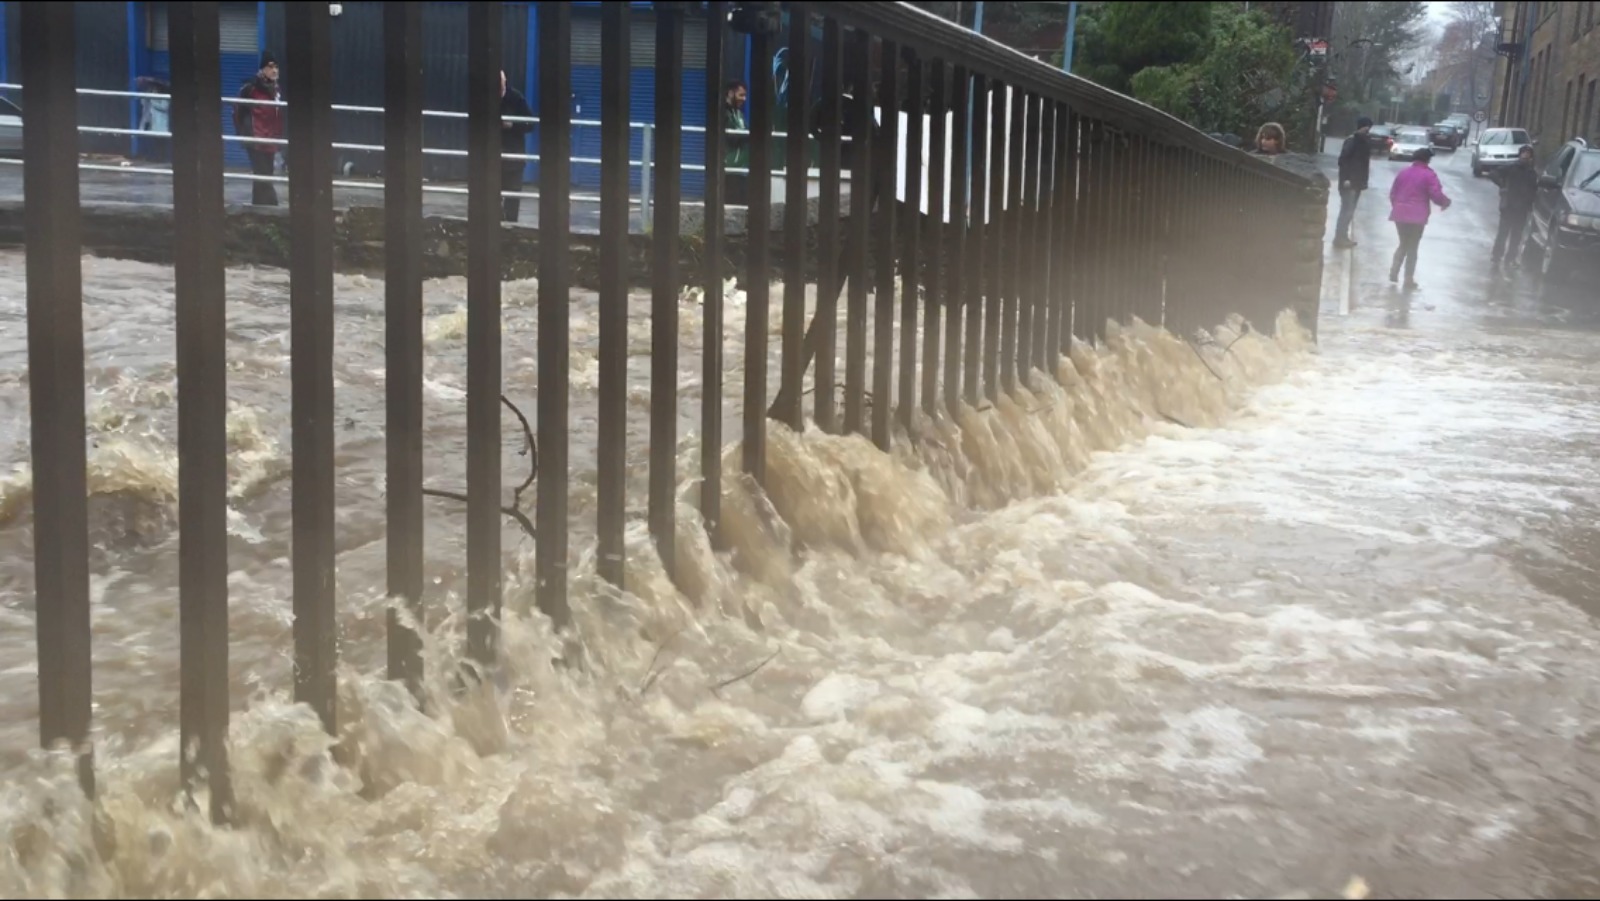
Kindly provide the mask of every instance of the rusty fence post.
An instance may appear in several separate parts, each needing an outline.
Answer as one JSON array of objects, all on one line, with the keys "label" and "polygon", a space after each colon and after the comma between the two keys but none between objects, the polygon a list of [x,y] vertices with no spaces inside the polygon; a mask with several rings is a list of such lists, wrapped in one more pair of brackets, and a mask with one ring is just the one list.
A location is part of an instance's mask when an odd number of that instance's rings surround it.
[{"label": "rusty fence post", "polygon": [[678,322],[678,260],[681,213],[683,18],[682,3],[658,5],[656,15],[656,74],[655,92],[660,166],[652,235],[651,402],[648,518],[650,530],[662,564],[670,578],[676,579],[675,528],[675,488],[676,482]]},{"label": "rusty fence post", "polygon": [[[539,47],[540,109],[559,111],[540,120],[540,152],[538,296],[537,308],[539,400],[535,419],[538,449],[535,524],[537,605],[557,630],[565,629],[572,619],[568,597],[569,373],[569,315],[571,278],[569,250],[571,211],[570,120],[567,114],[571,89],[571,5],[566,3],[537,4]],[[674,191],[679,148],[662,145],[661,192],[658,209],[668,204],[668,184]],[[675,193],[672,197],[672,222],[677,223]]]},{"label": "rusty fence post", "polygon": [[[597,575],[618,589],[625,587],[626,552],[625,547],[627,464],[627,332],[629,317],[630,226],[629,159],[632,5],[618,2],[601,6],[601,164],[597,461]],[[705,316],[720,323],[722,285],[720,276],[722,220],[720,198],[720,118],[707,122],[707,172]],[[716,343],[706,346],[706,366],[718,368],[717,378],[705,382],[706,403],[720,405],[720,327]],[[719,88],[708,70],[708,102],[714,110]],[[708,67],[721,62],[708,41]],[[714,508],[707,516],[708,528],[715,522]],[[712,454],[712,460],[720,464],[720,454]],[[715,470],[706,481],[716,483]],[[713,426],[721,424],[719,410]]]},{"label": "rusty fence post", "polygon": [[316,711],[329,734],[338,735],[336,708],[337,624],[335,605],[335,504],[333,336],[333,248],[331,64],[330,17],[325,3],[286,6],[285,17],[286,64],[295,75],[285,86],[288,121],[287,165],[290,171],[291,275],[292,498],[295,669],[295,699]]},{"label": "rusty fence post", "polygon": [[207,777],[212,822],[220,824],[231,820],[233,801],[226,746],[229,711],[229,630],[228,619],[226,279],[223,264],[224,211],[219,32],[219,5],[214,2],[174,4],[169,19],[172,72],[173,194],[174,242],[183,251],[174,255],[179,451],[180,776],[191,804],[202,773]]},{"label": "rusty fence post", "polygon": [[[384,6],[385,149],[384,153],[385,279],[385,338],[387,571],[389,603],[403,607],[416,627],[422,626],[424,615],[423,403],[422,196],[423,160],[422,15],[419,5],[400,3]],[[405,683],[416,698],[421,699],[423,672],[421,638],[392,605],[387,616],[388,677]]]},{"label": "rusty fence post", "polygon": [[[747,182],[747,248],[744,413],[743,417],[742,468],[759,485],[765,484],[768,351],[768,323],[770,315],[770,268],[773,83],[772,65],[754,65],[749,89],[751,154]],[[770,60],[774,49],[772,36],[762,30],[750,36],[751,53],[756,60]]]}]

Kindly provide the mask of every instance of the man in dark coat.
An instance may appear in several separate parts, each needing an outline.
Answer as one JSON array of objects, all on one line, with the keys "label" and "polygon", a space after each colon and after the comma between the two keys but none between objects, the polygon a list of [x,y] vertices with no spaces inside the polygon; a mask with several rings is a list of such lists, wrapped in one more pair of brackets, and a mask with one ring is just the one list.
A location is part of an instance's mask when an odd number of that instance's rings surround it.
[{"label": "man in dark coat", "polygon": [[[507,121],[507,117],[525,119],[532,119],[532,112],[524,96],[514,88],[509,88],[503,69],[500,74],[500,104],[502,144],[502,154],[526,155],[526,135],[533,129],[533,123],[524,121]],[[521,192],[526,160],[502,158],[502,192]],[[518,222],[521,197],[503,196],[503,222]]]},{"label": "man in dark coat", "polygon": [[[234,104],[233,113],[235,133],[244,138],[282,140],[284,133],[283,106],[267,105],[281,100],[278,63],[272,53],[263,53],[257,74],[241,87],[237,96],[241,99],[259,102]],[[245,148],[253,174],[259,176],[273,176],[275,159],[281,145],[269,141],[260,143],[246,142]],[[278,198],[272,181],[253,180],[252,201],[254,205],[278,206]]]},{"label": "man in dark coat", "polygon": [[1497,266],[1509,250],[1510,266],[1517,269],[1519,262],[1519,254],[1527,225],[1533,209],[1537,191],[1538,176],[1534,163],[1534,153],[1531,144],[1520,147],[1517,164],[1490,172],[1490,177],[1501,187],[1499,227],[1491,258],[1492,263]]},{"label": "man in dark coat", "polygon": [[1338,159],[1340,210],[1337,220],[1334,246],[1338,248],[1352,248],[1357,243],[1350,238],[1350,230],[1360,195],[1369,185],[1371,151],[1368,136],[1372,123],[1371,118],[1361,117],[1353,134],[1345,140]]}]

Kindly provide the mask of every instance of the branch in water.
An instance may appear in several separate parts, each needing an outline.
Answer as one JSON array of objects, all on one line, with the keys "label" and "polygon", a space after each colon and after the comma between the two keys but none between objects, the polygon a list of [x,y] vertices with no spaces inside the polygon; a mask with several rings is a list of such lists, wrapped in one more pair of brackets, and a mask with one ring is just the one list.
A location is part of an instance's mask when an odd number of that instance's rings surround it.
[{"label": "branch in water", "polygon": [[[530,457],[530,470],[524,481],[515,489],[513,504],[499,508],[503,514],[514,519],[530,538],[537,538],[534,524],[520,508],[522,495],[536,480],[538,465],[538,451],[533,431],[529,421],[519,408],[502,394],[499,400],[517,417],[522,429],[525,442],[521,455]],[[463,493],[423,487],[422,492],[424,496],[457,501],[464,504],[468,502],[468,497]]]},{"label": "branch in water", "polygon": [[521,496],[536,480],[538,465],[538,452],[533,430],[527,418],[518,407],[503,394],[499,397],[503,405],[510,409],[517,418],[522,428],[525,441],[524,449],[519,454],[531,457],[529,473],[523,482],[514,491],[514,506],[520,509]]},{"label": "branch in water", "polygon": [[710,689],[713,694],[720,698],[720,690],[751,677],[757,673],[777,657],[781,650],[781,646],[753,668],[746,672],[719,683]]},{"label": "branch in water", "polygon": [[[502,513],[516,520],[526,534],[531,538],[536,538],[535,527],[531,520],[519,508],[512,506],[502,506],[500,509]],[[462,493],[428,488],[422,488],[422,494],[426,496],[457,501],[464,504],[468,502],[468,497]]]}]

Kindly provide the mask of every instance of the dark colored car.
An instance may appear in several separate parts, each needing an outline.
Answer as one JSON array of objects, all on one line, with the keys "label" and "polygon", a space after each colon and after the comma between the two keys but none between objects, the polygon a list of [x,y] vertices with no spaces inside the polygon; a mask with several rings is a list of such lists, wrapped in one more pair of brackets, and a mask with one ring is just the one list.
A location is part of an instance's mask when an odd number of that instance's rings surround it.
[{"label": "dark colored car", "polygon": [[1453,150],[1458,149],[1462,142],[1464,136],[1457,128],[1454,122],[1444,121],[1435,124],[1428,129],[1429,139],[1433,146],[1447,148]]},{"label": "dark colored car", "polygon": [[1557,283],[1564,281],[1576,270],[1586,267],[1600,277],[1600,149],[1592,148],[1581,138],[1567,143],[1551,161],[1540,176],[1525,252],[1530,261],[1537,260],[1546,280]]},{"label": "dark colored car", "polygon": [[1369,130],[1367,137],[1371,151],[1375,155],[1387,155],[1394,142],[1395,126],[1382,124],[1372,126]]}]

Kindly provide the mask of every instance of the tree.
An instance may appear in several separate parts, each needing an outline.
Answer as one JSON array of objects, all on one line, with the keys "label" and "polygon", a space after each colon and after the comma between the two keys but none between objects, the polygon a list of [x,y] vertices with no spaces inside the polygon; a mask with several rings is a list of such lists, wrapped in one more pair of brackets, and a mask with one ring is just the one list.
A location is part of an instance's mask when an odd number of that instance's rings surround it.
[{"label": "tree", "polygon": [[1210,41],[1215,4],[1206,2],[1122,2],[1105,4],[1080,10],[1077,26],[1077,45],[1074,61],[1074,73],[1119,92],[1130,93],[1135,75],[1147,69],[1186,64],[1198,58]]},{"label": "tree", "polygon": [[1342,103],[1371,110],[1383,105],[1401,84],[1404,74],[1402,60],[1419,45],[1427,11],[1421,0],[1351,0],[1338,5],[1330,51],[1330,73],[1339,83]]},{"label": "tree", "polygon": [[1496,57],[1495,47],[1497,25],[1494,2],[1490,0],[1457,0],[1450,4],[1448,21],[1437,45],[1437,71],[1443,87],[1454,88],[1460,106],[1479,106],[1479,97],[1487,99],[1491,91]]},{"label": "tree", "polygon": [[1143,69],[1130,79],[1133,96],[1207,131],[1252,136],[1263,122],[1278,121],[1296,135],[1295,125],[1309,125],[1308,66],[1303,64],[1287,29],[1273,24],[1259,12],[1247,13],[1232,4],[1220,4],[1211,12],[1209,31],[1188,61]]}]

